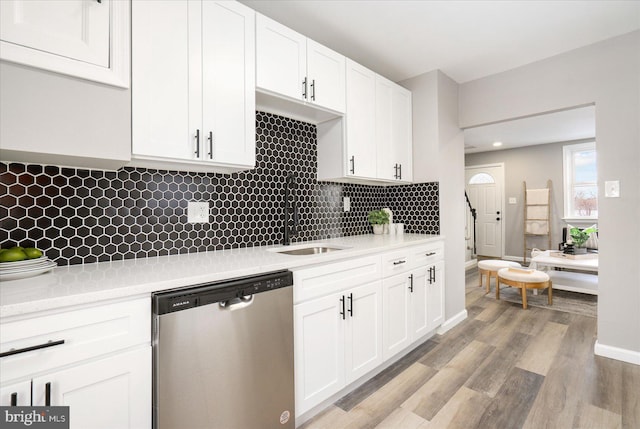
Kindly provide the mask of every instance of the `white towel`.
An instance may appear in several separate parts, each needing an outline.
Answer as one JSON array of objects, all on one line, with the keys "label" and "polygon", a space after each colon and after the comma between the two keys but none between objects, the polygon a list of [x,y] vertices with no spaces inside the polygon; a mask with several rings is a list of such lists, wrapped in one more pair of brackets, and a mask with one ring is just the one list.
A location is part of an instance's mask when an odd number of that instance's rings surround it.
[{"label": "white towel", "polygon": [[545,221],[548,217],[548,208],[544,206],[530,206],[526,208],[527,212],[527,219],[545,219]]},{"label": "white towel", "polygon": [[527,189],[526,192],[527,204],[549,204],[549,188],[544,189]]},{"label": "white towel", "polygon": [[548,228],[549,226],[548,221],[526,221],[526,233],[531,234],[548,234]]}]

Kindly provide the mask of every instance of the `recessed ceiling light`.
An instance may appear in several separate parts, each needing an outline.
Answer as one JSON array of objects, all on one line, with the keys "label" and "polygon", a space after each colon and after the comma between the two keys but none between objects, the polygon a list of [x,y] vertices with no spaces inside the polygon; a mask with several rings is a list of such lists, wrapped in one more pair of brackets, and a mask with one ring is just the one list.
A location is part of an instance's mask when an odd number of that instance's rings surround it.
[{"label": "recessed ceiling light", "polygon": [[492,144],[495,147],[503,146],[501,145],[504,143],[497,141]]}]

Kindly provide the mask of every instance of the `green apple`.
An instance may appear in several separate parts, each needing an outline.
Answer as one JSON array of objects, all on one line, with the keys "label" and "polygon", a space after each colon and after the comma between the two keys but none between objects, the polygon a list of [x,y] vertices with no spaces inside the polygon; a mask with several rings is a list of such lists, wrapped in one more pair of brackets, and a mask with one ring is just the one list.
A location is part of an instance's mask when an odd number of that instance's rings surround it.
[{"label": "green apple", "polygon": [[25,248],[23,251],[29,259],[34,259],[39,258],[43,256],[43,252],[40,250],[36,248]]},{"label": "green apple", "polygon": [[24,260],[28,258],[26,253],[20,248],[10,248],[12,249],[7,249],[0,253],[0,262],[13,262],[20,261]]}]

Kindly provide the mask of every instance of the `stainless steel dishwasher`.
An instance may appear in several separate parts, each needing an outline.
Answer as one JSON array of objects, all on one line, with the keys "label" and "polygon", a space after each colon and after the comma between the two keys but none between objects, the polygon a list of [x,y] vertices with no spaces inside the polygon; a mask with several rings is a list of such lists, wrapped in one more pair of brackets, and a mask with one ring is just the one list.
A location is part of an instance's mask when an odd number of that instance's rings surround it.
[{"label": "stainless steel dishwasher", "polygon": [[154,294],[153,303],[153,372],[154,380],[153,393],[154,429],[233,429],[295,428],[294,414],[293,300],[291,271],[280,271],[256,276],[196,286]]}]

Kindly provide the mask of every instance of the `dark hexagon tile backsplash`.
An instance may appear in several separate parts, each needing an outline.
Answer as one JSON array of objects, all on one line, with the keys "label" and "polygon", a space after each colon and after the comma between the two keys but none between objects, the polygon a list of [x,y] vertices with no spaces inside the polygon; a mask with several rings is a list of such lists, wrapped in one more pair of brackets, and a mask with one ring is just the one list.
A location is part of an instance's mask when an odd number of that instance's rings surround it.
[{"label": "dark hexagon tile backsplash", "polygon": [[[437,183],[385,187],[317,182],[316,126],[267,113],[257,112],[257,157],[255,169],[229,175],[168,171],[126,167],[116,172],[13,163],[0,163],[0,244],[2,248],[18,245],[39,247],[60,265],[76,264],[233,248],[276,244],[281,243],[284,212],[284,181],[288,174],[295,174],[300,225],[293,242],[369,233],[370,227],[366,218],[368,211],[389,206],[394,212],[394,221],[405,223],[407,232],[439,233],[439,200]],[[210,224],[188,224],[186,210],[188,201],[208,201],[210,205]],[[351,197],[351,212],[342,212],[343,196]]]}]

